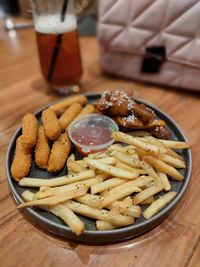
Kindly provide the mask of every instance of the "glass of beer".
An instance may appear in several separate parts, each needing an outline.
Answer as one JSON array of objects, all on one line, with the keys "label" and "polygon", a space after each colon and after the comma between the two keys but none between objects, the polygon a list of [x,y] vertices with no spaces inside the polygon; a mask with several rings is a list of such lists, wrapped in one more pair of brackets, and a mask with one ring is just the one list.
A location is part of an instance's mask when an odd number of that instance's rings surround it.
[{"label": "glass of beer", "polygon": [[55,89],[62,93],[66,94],[70,92],[74,85],[77,85],[82,75],[82,67],[80,53],[77,25],[74,9],[73,0],[32,0],[33,13],[34,17],[34,21],[41,69],[43,76],[51,88]]}]

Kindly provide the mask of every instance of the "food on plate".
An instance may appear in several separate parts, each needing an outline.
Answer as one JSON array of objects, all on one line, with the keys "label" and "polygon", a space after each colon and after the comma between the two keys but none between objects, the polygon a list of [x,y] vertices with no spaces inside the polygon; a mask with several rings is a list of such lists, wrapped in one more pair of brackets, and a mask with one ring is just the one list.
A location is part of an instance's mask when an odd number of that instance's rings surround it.
[{"label": "food on plate", "polygon": [[38,129],[38,136],[35,148],[35,159],[36,165],[42,169],[46,169],[48,165],[48,161],[50,153],[50,147],[48,141],[48,140],[45,134],[44,127],[42,126],[41,125]]},{"label": "food on plate", "polygon": [[82,106],[78,103],[75,103],[73,104],[60,116],[59,121],[60,126],[62,131],[66,129],[67,125],[68,127],[69,125],[74,119],[81,111],[82,110]]},{"label": "food on plate", "polygon": [[72,105],[72,104],[77,103],[81,104],[83,107],[87,102],[88,101],[86,97],[82,95],[77,95],[79,96],[75,96],[68,98],[67,99],[50,106],[49,109],[55,112],[57,114],[55,115],[60,115],[65,112],[66,109]]},{"label": "food on plate", "polygon": [[[22,193],[25,203],[19,204],[19,208],[35,206],[53,214],[63,220],[77,236],[82,234],[85,228],[84,224],[77,214],[91,218],[96,220],[96,230],[103,230],[115,229],[133,224],[143,215],[144,219],[149,219],[156,214],[176,196],[177,192],[172,191],[171,179],[180,183],[184,178],[179,170],[187,167],[182,157],[176,150],[190,148],[189,144],[181,141],[166,140],[162,138],[168,139],[169,133],[164,121],[160,120],[153,111],[145,105],[138,103],[121,90],[114,93],[106,92],[100,100],[94,104],[87,104],[87,99],[83,96],[77,96],[69,98],[46,109],[42,113],[42,124],[38,127],[38,122],[34,115],[28,114],[23,118],[22,134],[17,140],[15,153],[11,168],[11,174],[21,187],[33,187],[37,190],[33,193],[27,190]],[[35,161],[37,166],[51,173],[59,172],[66,166],[69,175],[53,178],[36,178],[26,177],[30,170],[34,145],[35,147]],[[77,158],[77,154],[72,148],[71,140],[75,145],[76,149],[82,156]],[[111,117],[95,114],[95,108]],[[118,125],[127,133],[119,131]]]},{"label": "food on plate", "polygon": [[36,143],[37,138],[38,126],[38,122],[35,116],[36,115],[30,114],[32,113],[28,113],[23,117],[22,122],[22,143],[25,148],[28,149],[32,148]]},{"label": "food on plate", "polygon": [[61,133],[61,129],[59,123],[59,122],[54,112],[55,111],[53,111],[49,109],[45,109],[42,113],[42,122],[44,127],[45,133],[48,139],[51,140],[55,140],[59,137]]},{"label": "food on plate", "polygon": [[170,133],[166,127],[165,122],[159,119],[154,112],[154,111],[145,105],[139,103],[127,94],[125,91],[120,90],[115,92],[106,91],[98,101],[94,104],[97,109],[104,112],[106,114],[110,115],[116,121],[120,128],[126,131],[130,131],[134,129],[146,129],[152,133],[156,137],[165,139],[169,139]]},{"label": "food on plate", "polygon": [[31,167],[32,158],[30,149],[26,149],[23,145],[23,137],[22,135],[18,137],[16,142],[16,146],[14,158],[12,162],[11,169],[11,174],[14,180],[18,181],[25,176],[28,175]]}]

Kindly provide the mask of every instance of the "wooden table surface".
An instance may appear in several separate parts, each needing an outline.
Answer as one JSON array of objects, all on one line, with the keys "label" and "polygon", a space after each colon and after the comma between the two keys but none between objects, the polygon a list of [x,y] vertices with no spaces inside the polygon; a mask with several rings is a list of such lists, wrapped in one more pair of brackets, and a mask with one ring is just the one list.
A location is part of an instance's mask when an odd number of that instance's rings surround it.
[{"label": "wooden table surface", "polygon": [[8,186],[5,170],[5,154],[11,138],[17,128],[21,123],[22,116],[27,112],[33,112],[38,108],[60,96],[49,90],[43,80],[40,72],[36,47],[34,30],[23,30],[16,32],[1,32],[0,39],[0,145],[1,152],[0,161],[1,170],[0,187],[0,267],[7,267],[15,266],[20,267],[26,266],[33,267],[61,266],[78,267],[84,266],[107,267],[127,267],[182,266],[187,267],[200,266],[200,214],[199,210],[200,198],[199,162],[200,158],[200,102],[199,95],[187,92],[172,90],[155,86],[149,86],[122,79],[113,78],[102,74],[99,65],[97,38],[91,37],[85,37],[80,39],[84,71],[81,83],[82,92],[101,92],[108,89],[122,88],[134,93],[137,97],[145,99],[154,104],[170,115],[178,124],[187,136],[192,147],[193,159],[193,173],[189,188],[178,206],[163,223],[151,231],[141,236],[128,241],[110,245],[98,246],[80,244],[57,237],[44,231],[32,223],[21,213],[17,209]]}]

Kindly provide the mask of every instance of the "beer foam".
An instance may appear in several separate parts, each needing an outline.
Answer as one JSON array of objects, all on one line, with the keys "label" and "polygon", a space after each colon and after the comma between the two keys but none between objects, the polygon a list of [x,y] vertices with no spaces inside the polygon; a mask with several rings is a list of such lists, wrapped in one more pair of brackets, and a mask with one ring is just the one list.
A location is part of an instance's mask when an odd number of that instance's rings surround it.
[{"label": "beer foam", "polygon": [[35,30],[38,32],[45,34],[52,34],[50,33],[60,34],[72,31],[76,29],[77,27],[76,17],[74,15],[70,14],[68,14],[65,19],[64,22],[61,22],[61,20],[60,15],[38,16],[35,20]]}]

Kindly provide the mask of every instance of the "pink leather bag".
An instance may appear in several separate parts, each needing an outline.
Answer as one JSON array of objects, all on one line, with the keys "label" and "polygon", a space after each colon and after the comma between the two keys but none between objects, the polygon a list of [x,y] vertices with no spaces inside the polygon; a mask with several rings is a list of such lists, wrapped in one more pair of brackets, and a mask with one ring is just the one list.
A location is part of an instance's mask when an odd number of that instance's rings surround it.
[{"label": "pink leather bag", "polygon": [[99,0],[99,14],[98,37],[100,45],[100,60],[103,71],[109,73],[129,78],[155,83],[164,84],[181,88],[196,90],[200,90],[200,0],[183,0],[179,1],[173,0],[141,0],[137,1],[131,0]]}]

